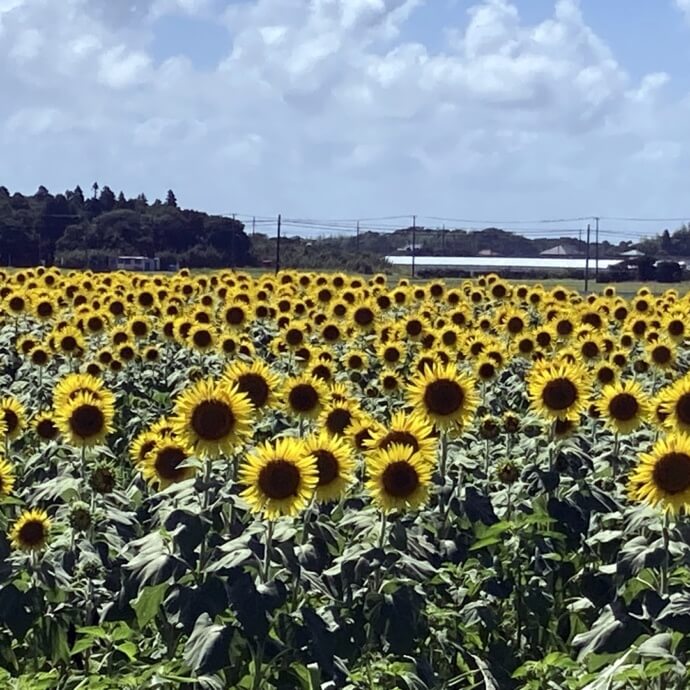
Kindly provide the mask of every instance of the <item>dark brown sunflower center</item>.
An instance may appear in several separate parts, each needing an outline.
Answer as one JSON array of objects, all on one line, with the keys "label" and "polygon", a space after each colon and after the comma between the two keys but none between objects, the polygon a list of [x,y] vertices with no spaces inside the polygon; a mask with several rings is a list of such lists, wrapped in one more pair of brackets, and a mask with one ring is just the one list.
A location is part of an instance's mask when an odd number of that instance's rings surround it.
[{"label": "dark brown sunflower center", "polygon": [[155,445],[155,441],[149,440],[142,445],[139,452],[139,460],[143,460],[149,452],[153,449]]},{"label": "dark brown sunflower center", "polygon": [[629,393],[619,393],[610,400],[609,407],[609,412],[613,418],[619,421],[628,421],[634,418],[637,414],[639,410],[639,404],[635,396]]},{"label": "dark brown sunflower center", "polygon": [[337,340],[340,336],[340,331],[338,327],[334,324],[330,324],[324,328],[323,333],[324,339],[328,341],[333,341]]},{"label": "dark brown sunflower center", "polygon": [[54,438],[58,434],[58,430],[56,426],[52,420],[48,419],[42,419],[37,425],[36,429],[38,434],[41,438],[50,440]]},{"label": "dark brown sunflower center", "polygon": [[597,344],[593,342],[589,341],[584,343],[581,349],[583,355],[588,358],[592,358],[599,355],[599,348]]},{"label": "dark brown sunflower center", "polygon": [[407,334],[414,337],[420,335],[422,331],[423,327],[422,323],[416,319],[407,322],[406,326],[406,330]]},{"label": "dark brown sunflower center", "polygon": [[39,316],[44,317],[48,317],[53,314],[53,310],[52,305],[48,302],[40,302],[37,308],[37,312]]},{"label": "dark brown sunflower center", "polygon": [[676,494],[684,491],[690,488],[690,456],[681,452],[672,452],[663,456],[657,461],[653,471],[653,478],[654,484],[662,490],[669,494]]},{"label": "dark brown sunflower center", "polygon": [[569,433],[575,426],[575,422],[569,419],[557,419],[554,426],[554,433],[558,436],[563,436]]},{"label": "dark brown sunflower center", "polygon": [[74,336],[66,336],[62,338],[61,343],[62,349],[67,352],[71,352],[77,348],[77,342]]},{"label": "dark brown sunflower center", "polygon": [[368,326],[373,322],[374,318],[374,313],[370,308],[366,307],[361,307],[356,309],[354,313],[354,319],[357,324],[361,326]]},{"label": "dark brown sunflower center", "polygon": [[132,332],[135,336],[140,337],[146,335],[148,329],[146,324],[141,321],[135,321],[132,325]]},{"label": "dark brown sunflower center", "polygon": [[325,381],[329,381],[332,377],[332,372],[330,368],[324,364],[319,364],[314,367],[312,371],[313,375],[318,378]]},{"label": "dark brown sunflower center", "polygon": [[286,499],[292,496],[296,496],[300,485],[300,470],[292,463],[282,459],[276,459],[268,463],[260,472],[258,480],[259,487],[263,494],[271,499],[278,500]]},{"label": "dark brown sunflower center", "polygon": [[607,384],[613,381],[615,376],[614,370],[607,366],[605,366],[597,371],[597,377],[599,381],[604,384]]},{"label": "dark brown sunflower center", "polygon": [[385,361],[391,363],[395,363],[400,360],[401,354],[397,347],[389,347],[384,350],[383,357]]},{"label": "dark brown sunflower center", "polygon": [[558,411],[566,409],[575,403],[577,399],[577,388],[569,379],[563,378],[557,378],[547,383],[542,392],[542,400],[544,404],[548,409]]},{"label": "dark brown sunflower center", "polygon": [[683,322],[679,320],[671,320],[668,325],[668,329],[669,333],[675,337],[677,337],[683,334],[685,329]]},{"label": "dark brown sunflower center", "polygon": [[337,459],[333,453],[327,450],[320,449],[313,452],[316,459],[318,474],[318,486],[324,486],[329,484],[339,477],[339,464]]},{"label": "dark brown sunflower center", "polygon": [[46,364],[48,360],[48,356],[46,352],[40,349],[37,349],[32,352],[31,357],[33,363],[40,366]]},{"label": "dark brown sunflower center", "polygon": [[239,391],[246,394],[252,403],[257,409],[263,407],[267,402],[270,392],[269,386],[261,374],[251,373],[247,373],[239,376],[237,380]]},{"label": "dark brown sunflower center", "polygon": [[419,443],[415,435],[408,431],[400,430],[394,430],[385,435],[379,443],[379,447],[384,450],[390,447],[394,443],[396,443],[410,447],[416,452],[419,450]]},{"label": "dark brown sunflower center", "polygon": [[217,400],[204,401],[197,405],[192,415],[191,424],[193,430],[200,439],[210,441],[217,441],[226,437],[232,430],[235,424],[235,417],[231,408],[224,402]]},{"label": "dark brown sunflower center", "polygon": [[349,357],[348,363],[349,367],[353,369],[360,369],[363,365],[363,361],[360,355],[353,355]]},{"label": "dark brown sunflower center", "polygon": [[672,354],[670,348],[664,345],[658,345],[653,349],[652,353],[652,357],[653,361],[657,364],[667,364],[671,359]]},{"label": "dark brown sunflower center", "polygon": [[286,336],[286,341],[289,345],[294,346],[300,345],[303,341],[304,337],[302,332],[298,329],[292,328],[287,331]]},{"label": "dark brown sunflower center", "polygon": [[19,531],[18,539],[21,544],[29,547],[41,544],[45,538],[45,532],[43,523],[32,519],[24,524]]},{"label": "dark brown sunflower center", "polygon": [[148,307],[152,305],[154,301],[154,298],[152,294],[148,292],[143,292],[139,294],[138,299],[139,304],[144,307]]},{"label": "dark brown sunflower center", "polygon": [[331,434],[343,434],[344,430],[352,423],[352,416],[349,410],[342,408],[336,408],[329,412],[326,421],[326,426]]},{"label": "dark brown sunflower center", "polygon": [[24,309],[25,301],[20,297],[12,297],[9,302],[10,309],[14,311],[20,311]]},{"label": "dark brown sunflower center", "polygon": [[4,412],[4,418],[6,425],[7,429],[7,433],[12,434],[17,428],[19,423],[19,419],[17,415],[14,411],[10,409],[6,409]]},{"label": "dark brown sunflower center", "polygon": [[684,424],[690,425],[690,393],[685,393],[678,398],[675,407],[675,411],[678,418]]},{"label": "dark brown sunflower center", "polygon": [[413,494],[419,486],[419,478],[417,472],[414,467],[405,461],[399,461],[388,465],[384,471],[381,479],[384,490],[388,495],[397,498],[406,498]]},{"label": "dark brown sunflower center", "polygon": [[206,330],[198,330],[193,335],[193,341],[196,347],[205,348],[209,346],[212,342],[212,338],[210,332]]},{"label": "dark brown sunflower center", "polygon": [[79,437],[86,438],[96,435],[102,432],[105,424],[105,418],[101,409],[95,405],[87,404],[83,404],[73,410],[70,419],[70,426],[73,432]]},{"label": "dark brown sunflower center", "polygon": [[310,412],[318,405],[319,401],[318,393],[312,385],[306,383],[297,385],[289,392],[288,400],[290,407],[298,413]]},{"label": "dark brown sunflower center", "polygon": [[243,323],[245,316],[244,311],[239,307],[230,307],[226,312],[225,316],[227,324],[234,325],[239,325]]},{"label": "dark brown sunflower center", "polygon": [[160,449],[156,455],[155,466],[156,474],[162,479],[175,482],[179,480],[185,476],[187,467],[179,467],[187,457],[183,450],[175,446],[169,446]]},{"label": "dark brown sunflower center", "polygon": [[524,322],[520,317],[514,316],[509,319],[507,323],[507,328],[509,332],[514,334],[519,333],[523,330],[524,326]]},{"label": "dark brown sunflower center", "polygon": [[442,416],[454,414],[460,410],[465,400],[465,394],[461,386],[456,382],[449,379],[439,379],[427,385],[423,398],[425,407],[430,413]]},{"label": "dark brown sunflower center", "polygon": [[134,358],[135,352],[133,348],[128,345],[126,345],[121,348],[119,352],[120,356],[123,360],[128,361]]},{"label": "dark brown sunflower center", "polygon": [[573,330],[573,324],[568,320],[562,320],[557,323],[557,332],[563,336],[571,334]]},{"label": "dark brown sunflower center", "polygon": [[536,340],[538,344],[542,347],[546,347],[550,345],[551,341],[551,335],[547,332],[541,332],[537,334]]},{"label": "dark brown sunflower center", "polygon": [[384,390],[393,390],[397,388],[398,384],[398,379],[392,375],[388,375],[383,378],[382,383]]}]

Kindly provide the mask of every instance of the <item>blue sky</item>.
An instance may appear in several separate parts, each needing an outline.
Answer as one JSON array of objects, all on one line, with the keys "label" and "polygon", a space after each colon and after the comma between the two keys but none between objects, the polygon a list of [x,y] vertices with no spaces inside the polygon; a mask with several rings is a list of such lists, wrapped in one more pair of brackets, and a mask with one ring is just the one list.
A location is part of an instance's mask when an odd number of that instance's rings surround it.
[{"label": "blue sky", "polygon": [[[143,191],[152,199],[173,187],[182,205],[220,212],[322,219],[408,215],[466,219],[530,219],[590,216],[683,217],[690,212],[685,185],[690,159],[690,0],[219,0],[133,0],[128,4],[102,0],[0,0],[0,88],[7,97],[0,102],[0,184],[30,193],[41,183],[56,191],[98,181],[131,194]],[[607,227],[639,234],[657,230],[662,221],[646,224],[607,221]]]}]

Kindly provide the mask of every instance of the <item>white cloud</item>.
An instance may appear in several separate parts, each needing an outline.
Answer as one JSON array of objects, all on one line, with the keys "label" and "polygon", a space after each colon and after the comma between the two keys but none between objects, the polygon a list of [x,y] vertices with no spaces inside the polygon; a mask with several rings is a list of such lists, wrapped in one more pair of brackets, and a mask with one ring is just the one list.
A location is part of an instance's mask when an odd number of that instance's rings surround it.
[{"label": "white cloud", "polygon": [[[666,199],[668,208],[652,208],[655,215],[670,208],[682,185],[671,173],[688,165],[688,140],[684,124],[689,105],[669,103],[666,73],[654,72],[633,79],[603,38],[593,31],[576,0],[554,1],[552,16],[538,23],[525,23],[516,0],[479,0],[446,31],[447,43],[413,39],[417,20],[433,12],[438,0],[253,0],[230,4],[216,20],[228,31],[227,52],[215,70],[198,70],[191,59],[178,57],[159,62],[152,50],[157,18],[167,13],[213,16],[214,3],[203,0],[144,0],[130,4],[105,0],[41,0],[0,0],[0,92],[12,95],[0,103],[0,183],[29,190],[43,183],[57,189],[98,180],[133,193],[144,190],[150,198],[173,186],[182,203],[218,211],[239,210],[332,217],[407,212],[488,216],[595,213],[606,207],[637,213]],[[51,155],[52,166],[39,164]]]}]

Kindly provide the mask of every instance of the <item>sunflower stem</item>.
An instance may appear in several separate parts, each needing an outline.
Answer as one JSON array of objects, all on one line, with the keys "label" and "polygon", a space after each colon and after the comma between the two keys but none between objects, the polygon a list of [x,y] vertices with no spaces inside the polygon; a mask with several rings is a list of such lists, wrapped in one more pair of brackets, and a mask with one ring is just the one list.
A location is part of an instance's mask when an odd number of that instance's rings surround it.
[{"label": "sunflower stem", "polygon": [[660,585],[661,595],[664,596],[668,594],[669,586],[669,575],[670,555],[669,551],[670,531],[670,511],[666,510],[664,514],[662,526],[663,558],[660,574]]},{"label": "sunflower stem", "polygon": [[262,574],[263,582],[267,583],[270,576],[271,556],[273,533],[273,521],[269,520],[267,524],[266,533],[266,539],[264,555],[264,560]]},{"label": "sunflower stem", "polygon": [[488,480],[490,468],[490,443],[489,439],[485,439],[485,474]]}]

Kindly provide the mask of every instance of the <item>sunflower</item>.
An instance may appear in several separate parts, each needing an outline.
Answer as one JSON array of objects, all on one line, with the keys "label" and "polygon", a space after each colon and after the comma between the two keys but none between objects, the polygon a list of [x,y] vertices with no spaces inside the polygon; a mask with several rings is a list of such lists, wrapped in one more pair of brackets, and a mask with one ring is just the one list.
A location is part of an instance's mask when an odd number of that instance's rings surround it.
[{"label": "sunflower", "polygon": [[53,403],[56,408],[65,404],[74,398],[80,393],[88,393],[98,399],[106,389],[102,380],[89,374],[78,373],[73,373],[64,377],[58,382],[53,391]]},{"label": "sunflower", "polygon": [[638,428],[641,424],[649,419],[651,412],[651,404],[640,384],[634,381],[624,381],[605,386],[601,392],[601,397],[597,404],[598,411],[608,426],[617,433],[627,434]]},{"label": "sunflower", "polygon": [[260,360],[255,360],[249,363],[238,360],[229,365],[225,370],[221,381],[226,382],[230,385],[236,385],[240,393],[245,394],[257,411],[268,409],[273,403],[280,387],[281,381],[279,376]]},{"label": "sunflower", "polygon": [[21,549],[27,551],[37,551],[43,549],[47,543],[51,527],[51,522],[46,511],[39,509],[33,509],[29,510],[24,510],[13,526],[9,533],[10,540],[12,545],[15,549]]},{"label": "sunflower", "polygon": [[304,418],[316,418],[319,414],[328,395],[328,389],[323,381],[313,377],[299,376],[288,379],[284,386],[283,395],[285,408],[290,414]]},{"label": "sunflower", "polygon": [[207,352],[215,348],[217,344],[217,336],[214,328],[208,324],[202,323],[197,323],[190,328],[187,337],[187,344],[193,349],[199,352]]},{"label": "sunflower", "polygon": [[367,458],[366,464],[367,476],[366,489],[380,509],[386,512],[393,510],[415,509],[426,501],[432,473],[432,464],[423,458],[409,446],[395,443],[386,449],[378,449]]},{"label": "sunflower", "polygon": [[401,411],[394,412],[389,423],[378,426],[371,430],[370,438],[364,441],[362,446],[369,451],[387,450],[394,444],[402,445],[412,448],[413,452],[431,463],[435,458],[437,443],[433,435],[433,427],[426,417],[418,413],[407,414]]},{"label": "sunflower", "polygon": [[9,495],[12,491],[15,485],[16,477],[13,465],[8,461],[0,459],[0,495]]},{"label": "sunflower", "polygon": [[140,466],[143,478],[151,485],[157,485],[159,490],[163,490],[172,484],[186,480],[194,476],[196,471],[194,467],[184,463],[193,455],[192,450],[182,443],[168,437],[159,437],[153,444],[152,448],[146,453]]},{"label": "sunflower", "polygon": [[160,435],[150,430],[144,430],[138,434],[133,440],[130,446],[129,453],[131,461],[135,466],[139,465],[145,461],[148,454],[154,447],[161,437]]},{"label": "sunflower", "polygon": [[357,413],[354,403],[346,401],[347,402],[329,402],[323,409],[318,419],[320,425],[328,435],[337,436],[341,436],[346,435],[348,428],[357,418]]},{"label": "sunflower", "polygon": [[229,453],[250,434],[254,412],[252,404],[248,396],[240,392],[236,386],[229,386],[224,383],[218,383],[209,378],[199,380],[183,392],[176,401],[173,425],[175,432],[185,444],[203,455],[214,457]]},{"label": "sunflower", "polygon": [[4,428],[3,432],[9,440],[14,440],[21,434],[26,422],[26,413],[23,405],[14,397],[8,396],[0,399],[0,422]]},{"label": "sunflower", "polygon": [[306,451],[302,442],[293,438],[281,438],[273,443],[266,442],[258,447],[244,460],[239,470],[239,480],[248,486],[240,495],[248,502],[253,512],[262,512],[270,521],[283,515],[294,516],[306,507],[312,498],[319,481],[319,472],[315,456]]},{"label": "sunflower", "polygon": [[60,433],[55,421],[55,415],[49,411],[38,413],[33,421],[33,427],[40,439],[44,441],[55,440]]},{"label": "sunflower", "polygon": [[304,451],[315,458],[318,474],[318,481],[315,494],[316,501],[327,502],[336,500],[342,496],[348,487],[354,480],[354,474],[356,462],[350,445],[344,438],[331,436],[326,431],[307,437],[304,442]]},{"label": "sunflower", "polygon": [[675,359],[675,348],[671,340],[664,340],[648,343],[647,351],[650,364],[662,370],[670,368],[673,366]]},{"label": "sunflower", "polygon": [[555,419],[566,419],[578,414],[583,410],[587,403],[590,387],[588,372],[580,364],[564,363],[545,363],[534,366],[528,380],[527,390],[533,406],[537,412],[548,418]]},{"label": "sunflower", "polygon": [[413,408],[424,415],[440,430],[459,429],[473,414],[477,404],[473,379],[459,372],[455,366],[438,364],[414,376],[408,387],[408,401]]},{"label": "sunflower", "polygon": [[675,514],[690,503],[690,436],[684,433],[671,433],[665,438],[658,439],[649,453],[641,453],[638,465],[629,478],[629,495],[634,500],[650,503],[655,506],[660,504],[666,510]]},{"label": "sunflower", "polygon": [[68,356],[79,356],[85,347],[85,343],[82,333],[76,328],[67,324],[52,335],[55,345],[56,350]]},{"label": "sunflower", "polygon": [[112,424],[115,410],[114,397],[109,391],[103,390],[98,398],[89,393],[80,392],[73,398],[56,409],[56,423],[63,437],[74,446],[83,447],[91,447],[103,442],[106,436],[114,430]]},{"label": "sunflower", "polygon": [[397,342],[393,341],[391,342],[379,344],[376,350],[378,361],[388,368],[397,368],[404,364],[404,361],[406,357],[406,350]]}]

